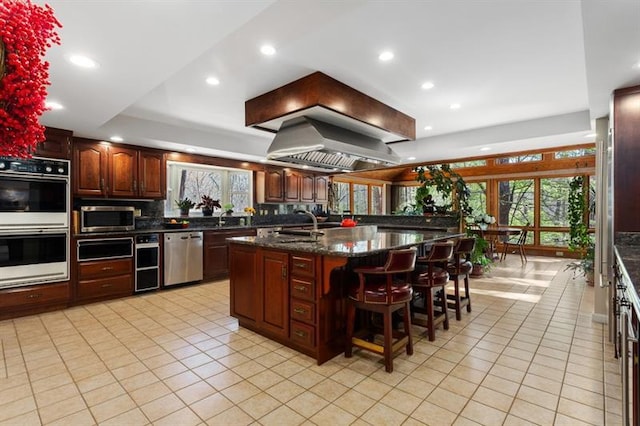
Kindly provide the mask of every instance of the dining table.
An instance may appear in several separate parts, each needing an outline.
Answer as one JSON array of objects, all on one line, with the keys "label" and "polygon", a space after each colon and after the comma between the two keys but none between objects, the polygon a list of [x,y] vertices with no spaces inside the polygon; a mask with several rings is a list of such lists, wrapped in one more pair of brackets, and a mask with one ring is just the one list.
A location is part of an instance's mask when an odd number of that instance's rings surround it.
[{"label": "dining table", "polygon": [[511,236],[518,235],[522,232],[521,228],[501,226],[490,225],[483,229],[479,227],[475,228],[470,228],[469,231],[474,234],[479,235],[488,241],[488,251],[487,255],[491,260],[497,258],[496,248],[498,241],[502,238],[507,238]]}]

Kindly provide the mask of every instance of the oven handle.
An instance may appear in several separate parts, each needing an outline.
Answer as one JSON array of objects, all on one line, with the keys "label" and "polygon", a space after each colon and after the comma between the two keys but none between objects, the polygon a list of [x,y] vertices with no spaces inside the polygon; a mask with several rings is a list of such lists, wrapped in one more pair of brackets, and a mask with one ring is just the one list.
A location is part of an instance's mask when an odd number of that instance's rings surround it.
[{"label": "oven handle", "polygon": [[18,236],[22,237],[38,235],[63,235],[68,236],[69,232],[67,228],[46,228],[24,229],[19,230],[12,229],[6,230],[0,230],[0,235],[5,236]]}]

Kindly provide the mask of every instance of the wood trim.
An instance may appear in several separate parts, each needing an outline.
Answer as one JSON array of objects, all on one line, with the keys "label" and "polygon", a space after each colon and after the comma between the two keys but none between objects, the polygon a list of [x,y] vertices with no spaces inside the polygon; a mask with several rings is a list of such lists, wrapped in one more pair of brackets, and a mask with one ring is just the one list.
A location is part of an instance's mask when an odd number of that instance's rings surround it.
[{"label": "wood trim", "polygon": [[391,132],[405,139],[415,140],[415,119],[321,72],[317,71],[283,86],[253,98],[245,102],[245,125],[260,128],[259,124],[313,107],[319,106],[375,127]]}]

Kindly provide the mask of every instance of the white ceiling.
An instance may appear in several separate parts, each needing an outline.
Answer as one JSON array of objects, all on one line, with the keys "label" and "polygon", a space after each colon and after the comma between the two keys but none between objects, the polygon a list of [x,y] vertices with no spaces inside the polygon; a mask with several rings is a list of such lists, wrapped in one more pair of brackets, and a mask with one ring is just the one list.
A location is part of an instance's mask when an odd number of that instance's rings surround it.
[{"label": "white ceiling", "polygon": [[[610,92],[617,88],[640,84],[640,36],[640,0],[483,0],[430,1],[228,0],[48,0],[64,27],[60,31],[62,45],[51,48],[46,58],[51,62],[49,98],[66,106],[63,110],[46,112],[42,119],[44,125],[73,130],[76,136],[105,139],[117,133],[128,143],[183,151],[190,147],[204,154],[257,161],[263,158],[274,135],[244,127],[244,101],[315,71],[321,71],[417,119],[417,140],[392,145],[400,156],[418,158],[407,162],[437,160],[587,142],[593,119],[607,115]],[[66,59],[75,52],[91,56],[101,65],[94,70],[78,69]],[[277,54],[268,58],[259,52],[260,45],[268,42],[276,46]],[[380,62],[377,55],[388,48],[396,55],[390,62]],[[219,86],[208,86],[204,80],[212,74],[220,80]],[[425,80],[436,84],[432,90],[420,89]],[[448,107],[455,101],[463,106],[456,111]]]}]

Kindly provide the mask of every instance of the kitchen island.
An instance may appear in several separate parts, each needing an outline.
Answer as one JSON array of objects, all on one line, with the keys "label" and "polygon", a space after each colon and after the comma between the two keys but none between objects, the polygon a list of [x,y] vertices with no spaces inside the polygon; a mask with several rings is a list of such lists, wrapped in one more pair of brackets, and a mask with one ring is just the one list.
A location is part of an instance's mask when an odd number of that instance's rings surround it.
[{"label": "kitchen island", "polygon": [[354,267],[370,264],[382,265],[389,250],[416,246],[421,248],[433,242],[458,237],[457,233],[442,231],[430,231],[380,232],[374,227],[366,226],[344,230],[326,231],[323,237],[306,236],[274,235],[263,237],[242,237],[230,238],[230,279],[231,315],[238,319],[239,325],[315,358],[320,365],[344,351],[346,289],[358,277],[352,272]]}]

